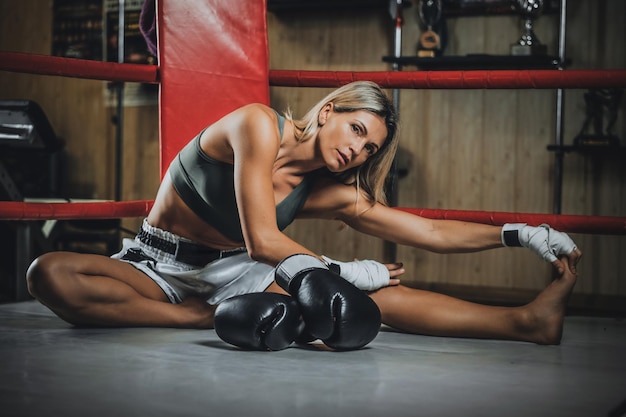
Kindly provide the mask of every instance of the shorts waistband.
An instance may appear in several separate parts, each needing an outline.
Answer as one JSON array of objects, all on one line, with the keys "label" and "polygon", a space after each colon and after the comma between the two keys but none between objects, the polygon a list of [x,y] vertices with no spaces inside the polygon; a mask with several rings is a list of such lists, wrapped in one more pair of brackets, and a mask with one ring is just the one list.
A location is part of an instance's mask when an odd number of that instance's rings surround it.
[{"label": "shorts waistband", "polygon": [[138,241],[152,248],[166,253],[172,255],[176,261],[190,265],[197,266],[204,266],[216,260],[239,254],[246,251],[245,247],[238,248],[227,250],[220,250],[208,247],[180,237],[167,231],[151,226],[145,218],[142,225],[135,238]]}]

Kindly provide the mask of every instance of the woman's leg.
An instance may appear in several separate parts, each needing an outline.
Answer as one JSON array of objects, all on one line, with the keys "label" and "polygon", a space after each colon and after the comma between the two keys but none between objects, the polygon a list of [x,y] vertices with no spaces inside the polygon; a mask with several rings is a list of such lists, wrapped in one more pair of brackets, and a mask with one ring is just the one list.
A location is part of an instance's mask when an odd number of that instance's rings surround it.
[{"label": "woman's leg", "polygon": [[502,307],[481,305],[430,292],[400,286],[383,288],[371,294],[382,313],[383,323],[406,332],[442,336],[501,339],[526,341],[544,344],[558,344],[561,340],[565,310],[568,298],[576,281],[576,276],[567,269],[564,274],[550,284],[529,304],[519,307]]},{"label": "woman's leg", "polygon": [[68,252],[53,252],[42,255],[31,264],[27,273],[28,290],[33,296],[67,322],[77,325],[110,326],[152,326],[167,327],[208,328],[212,327],[215,307],[208,304],[203,300],[190,297],[180,304],[171,304],[162,289],[148,277],[128,263],[98,255],[72,253]]}]

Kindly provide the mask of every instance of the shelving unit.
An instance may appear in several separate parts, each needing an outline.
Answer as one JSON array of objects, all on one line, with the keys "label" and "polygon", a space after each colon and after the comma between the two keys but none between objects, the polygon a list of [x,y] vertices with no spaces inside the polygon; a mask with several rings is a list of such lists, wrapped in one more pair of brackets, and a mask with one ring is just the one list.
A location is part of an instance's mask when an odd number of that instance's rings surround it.
[{"label": "shelving unit", "polygon": [[593,145],[548,145],[547,148],[548,151],[569,153],[574,152],[592,156],[607,156],[626,157],[626,146]]},{"label": "shelving unit", "polygon": [[445,56],[426,58],[411,56],[405,56],[397,57],[387,56],[383,57],[383,61],[404,66],[410,65],[415,66],[421,70],[497,70],[520,69],[558,69],[561,65],[558,57],[550,56],[523,56],[501,55],[471,54],[463,56]]},{"label": "shelving unit", "polygon": [[[543,69],[564,70],[571,62],[566,58],[565,49],[566,23],[567,0],[560,0],[559,15],[558,56],[541,55],[529,56],[473,54],[464,56],[447,56],[431,57],[401,56],[396,45],[396,56],[386,56],[382,58],[384,62],[392,63],[394,70],[401,70],[401,66],[412,65],[421,70],[492,70],[525,69],[534,70]],[[553,214],[561,214],[562,198],[563,166],[564,153],[574,150],[564,145],[563,133],[564,119],[563,113],[564,99],[564,89],[560,88],[556,90],[555,129],[555,144],[547,146],[549,150],[554,151],[554,175]],[[396,32],[396,44],[401,37]],[[400,8],[402,0],[398,0]]]}]

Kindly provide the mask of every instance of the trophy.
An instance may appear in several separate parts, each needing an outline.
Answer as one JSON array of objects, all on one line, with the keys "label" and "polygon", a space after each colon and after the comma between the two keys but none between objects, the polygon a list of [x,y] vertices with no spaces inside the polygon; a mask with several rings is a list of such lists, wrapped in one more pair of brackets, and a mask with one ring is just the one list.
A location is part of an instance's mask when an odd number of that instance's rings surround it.
[{"label": "trophy", "polygon": [[518,42],[511,46],[511,54],[519,56],[540,55],[545,55],[547,52],[547,45],[541,44],[534,32],[533,27],[533,23],[541,14],[543,10],[544,0],[515,0],[515,5],[517,10],[522,16],[524,23],[524,32]]},{"label": "trophy", "polygon": [[419,0],[418,10],[419,16],[421,20],[426,27],[426,30],[420,35],[417,53],[418,57],[434,57],[441,54],[441,40],[439,35],[435,29],[440,21],[442,13],[442,0]]}]

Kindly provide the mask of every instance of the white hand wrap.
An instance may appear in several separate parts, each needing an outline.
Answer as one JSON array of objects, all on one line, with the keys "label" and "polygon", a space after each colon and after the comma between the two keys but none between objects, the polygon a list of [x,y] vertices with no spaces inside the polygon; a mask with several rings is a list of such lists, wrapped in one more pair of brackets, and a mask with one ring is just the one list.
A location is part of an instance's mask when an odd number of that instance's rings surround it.
[{"label": "white hand wrap", "polygon": [[529,226],[526,224],[517,223],[515,224],[504,224],[501,233],[502,242],[504,246],[523,246],[531,249],[548,262],[552,262],[558,259],[558,255],[568,255],[577,248],[575,244],[567,234],[554,230],[548,224],[543,224],[538,227]]},{"label": "white hand wrap", "polygon": [[349,262],[342,262],[331,259],[323,255],[322,257],[332,271],[334,266],[338,266],[340,276],[361,290],[372,291],[389,285],[390,279],[389,269],[384,265],[378,262],[371,260],[361,260]]}]

